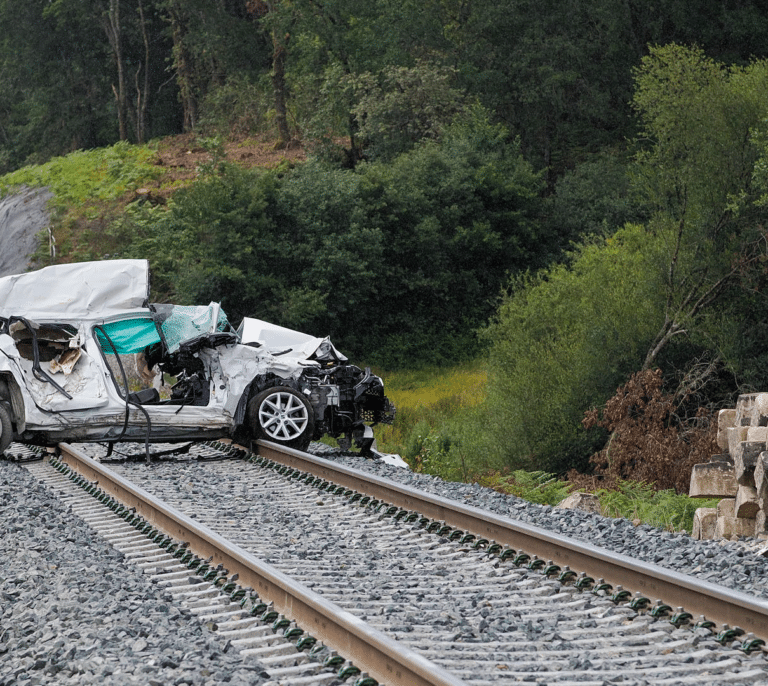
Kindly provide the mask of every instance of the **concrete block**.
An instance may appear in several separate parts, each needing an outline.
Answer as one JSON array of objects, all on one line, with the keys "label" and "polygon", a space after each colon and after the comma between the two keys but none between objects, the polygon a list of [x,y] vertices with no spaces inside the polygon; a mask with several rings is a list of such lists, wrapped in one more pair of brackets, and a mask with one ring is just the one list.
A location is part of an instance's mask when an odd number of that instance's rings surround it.
[{"label": "concrete block", "polygon": [[738,489],[735,501],[734,509],[736,517],[743,518],[754,519],[757,513],[760,509],[758,502],[756,489],[750,486],[740,485]]},{"label": "concrete block", "polygon": [[768,497],[768,452],[761,452],[757,460],[754,472],[754,478],[757,495],[759,501],[764,502]]},{"label": "concrete block", "polygon": [[759,454],[766,450],[765,442],[754,442],[742,441],[738,445],[735,451],[731,453],[734,460],[735,474],[738,484],[754,486],[754,472]]},{"label": "concrete block", "polygon": [[734,467],[730,462],[720,461],[713,461],[694,465],[691,475],[689,494],[692,497],[712,498],[717,497],[736,497],[738,486],[735,477]]},{"label": "concrete block", "polygon": [[755,402],[758,395],[760,395],[756,393],[740,395],[737,400],[736,407],[736,420],[735,425],[743,427],[746,426],[757,426],[757,421],[753,422],[753,418],[755,413]]},{"label": "concrete block", "polygon": [[752,426],[756,425],[762,427],[768,426],[768,393],[758,393],[754,401],[754,405],[752,422]]},{"label": "concrete block", "polygon": [[717,508],[697,508],[694,514],[692,536],[696,540],[709,540],[714,539],[717,521]]},{"label": "concrete block", "polygon": [[747,427],[741,427],[737,426],[726,429],[726,432],[728,440],[728,453],[733,457],[740,443],[746,440],[747,432]]},{"label": "concrete block", "polygon": [[593,494],[576,492],[569,495],[555,507],[565,509],[575,509],[596,514],[602,514],[601,506],[597,497]]},{"label": "concrete block", "polygon": [[735,497],[731,498],[724,498],[719,501],[716,508],[718,517],[731,517],[735,516]]},{"label": "concrete block", "polygon": [[[765,510],[761,509],[758,512],[755,518],[755,536],[760,537],[760,535],[766,533],[766,528],[768,524]],[[763,554],[762,552],[758,554]]]},{"label": "concrete block", "polygon": [[732,540],[741,536],[754,536],[756,523],[754,519],[739,518],[735,516],[735,498],[726,498],[719,501],[717,508],[717,520],[715,534],[715,539],[723,539]]},{"label": "concrete block", "polygon": [[717,444],[720,449],[727,452],[728,450],[728,438],[727,429],[734,427],[736,422],[736,409],[721,409],[718,414]]},{"label": "concrete block", "polygon": [[755,533],[755,519],[743,519],[735,517],[718,517],[716,525],[714,539],[736,540],[740,537],[754,537]]},{"label": "concrete block", "polygon": [[762,426],[753,427],[747,427],[746,440],[748,442],[761,442],[765,443],[768,439],[768,427]]}]

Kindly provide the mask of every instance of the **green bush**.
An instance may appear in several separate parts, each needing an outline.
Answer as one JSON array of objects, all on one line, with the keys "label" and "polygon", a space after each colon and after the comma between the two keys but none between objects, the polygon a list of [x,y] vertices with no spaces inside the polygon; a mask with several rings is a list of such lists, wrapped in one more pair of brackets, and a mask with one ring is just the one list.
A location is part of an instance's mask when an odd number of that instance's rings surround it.
[{"label": "green bush", "polygon": [[486,439],[476,452],[491,450],[490,462],[513,468],[539,469],[564,473],[573,463],[572,447],[580,440],[586,448],[593,442],[583,435],[581,420],[586,410],[607,400],[626,376],[641,365],[649,343],[660,326],[663,315],[663,289],[658,257],[664,243],[639,226],[626,226],[611,237],[583,244],[571,254],[571,266],[558,265],[536,274],[514,279],[494,321],[484,332],[490,344]]},{"label": "green bush", "polygon": [[150,257],[155,293],[184,302],[220,301],[234,321],[245,315],[268,319],[281,325],[330,336],[347,354],[390,369],[474,359],[482,348],[474,332],[492,313],[497,294],[510,273],[545,263],[554,250],[553,237],[538,229],[534,219],[540,204],[541,179],[521,157],[519,146],[475,111],[445,129],[441,140],[425,142],[390,162],[360,164],[354,169],[340,169],[318,160],[270,171],[248,171],[221,160],[220,138],[201,139],[214,155],[214,160],[199,169],[196,181],[176,192],[165,207],[132,206],[123,220],[114,225],[111,237],[123,256]]},{"label": "green bush", "polygon": [[202,133],[238,137],[265,131],[269,124],[266,113],[272,102],[272,95],[265,83],[254,83],[246,74],[234,74],[222,85],[211,89],[204,98],[201,109],[203,113],[198,128]]},{"label": "green bush", "polygon": [[365,157],[391,160],[398,154],[408,151],[418,142],[425,139],[437,140],[454,117],[464,109],[464,95],[450,85],[455,79],[455,70],[425,61],[418,61],[414,67],[388,66],[378,76],[366,72],[350,77],[355,100],[352,112],[357,124],[358,134],[365,149]]}]

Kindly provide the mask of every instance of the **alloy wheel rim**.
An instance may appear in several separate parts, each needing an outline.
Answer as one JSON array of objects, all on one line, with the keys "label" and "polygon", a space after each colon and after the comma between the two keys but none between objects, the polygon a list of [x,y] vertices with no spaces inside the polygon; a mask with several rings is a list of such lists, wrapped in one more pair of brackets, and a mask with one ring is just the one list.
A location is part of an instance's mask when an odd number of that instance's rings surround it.
[{"label": "alloy wheel rim", "polygon": [[291,393],[277,392],[266,397],[262,402],[259,408],[259,422],[264,432],[272,439],[284,441],[293,439],[302,434],[306,428],[309,421],[308,411],[301,399]]}]

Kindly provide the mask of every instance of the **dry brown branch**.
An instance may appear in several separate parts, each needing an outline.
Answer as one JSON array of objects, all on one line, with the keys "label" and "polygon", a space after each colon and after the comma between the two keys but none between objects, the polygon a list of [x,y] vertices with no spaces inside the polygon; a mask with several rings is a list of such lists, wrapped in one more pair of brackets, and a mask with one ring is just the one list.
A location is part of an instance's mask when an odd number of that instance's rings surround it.
[{"label": "dry brown branch", "polygon": [[[643,481],[654,484],[659,490],[673,488],[680,494],[688,491],[691,469],[694,464],[708,461],[716,451],[716,425],[709,410],[702,408],[691,419],[683,419],[676,413],[683,399],[678,394],[670,395],[662,392],[662,373],[658,369],[637,372],[606,404],[601,414],[595,407],[586,413],[583,422],[585,428],[600,426],[611,431],[611,437],[605,447],[590,458],[596,476],[604,488],[621,480]],[[579,478],[569,474],[569,479]]]}]

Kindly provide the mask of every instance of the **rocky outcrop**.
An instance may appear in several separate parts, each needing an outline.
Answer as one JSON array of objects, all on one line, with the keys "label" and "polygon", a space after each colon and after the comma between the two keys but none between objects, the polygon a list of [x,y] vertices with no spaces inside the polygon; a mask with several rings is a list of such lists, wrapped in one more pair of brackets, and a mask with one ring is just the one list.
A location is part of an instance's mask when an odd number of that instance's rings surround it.
[{"label": "rocky outcrop", "polygon": [[30,259],[38,245],[40,232],[46,230],[49,224],[48,202],[53,194],[46,188],[22,188],[16,192],[0,198],[0,249],[0,276],[23,273],[29,268]]},{"label": "rocky outcrop", "polygon": [[758,536],[767,537],[766,524],[768,509],[768,393],[756,393],[739,396],[735,409],[721,410],[718,416],[717,444],[722,453],[712,457],[711,462],[695,465],[692,471],[689,494],[693,497],[721,498],[717,508],[699,508],[695,513],[693,536],[700,539],[735,539],[742,536]]}]

